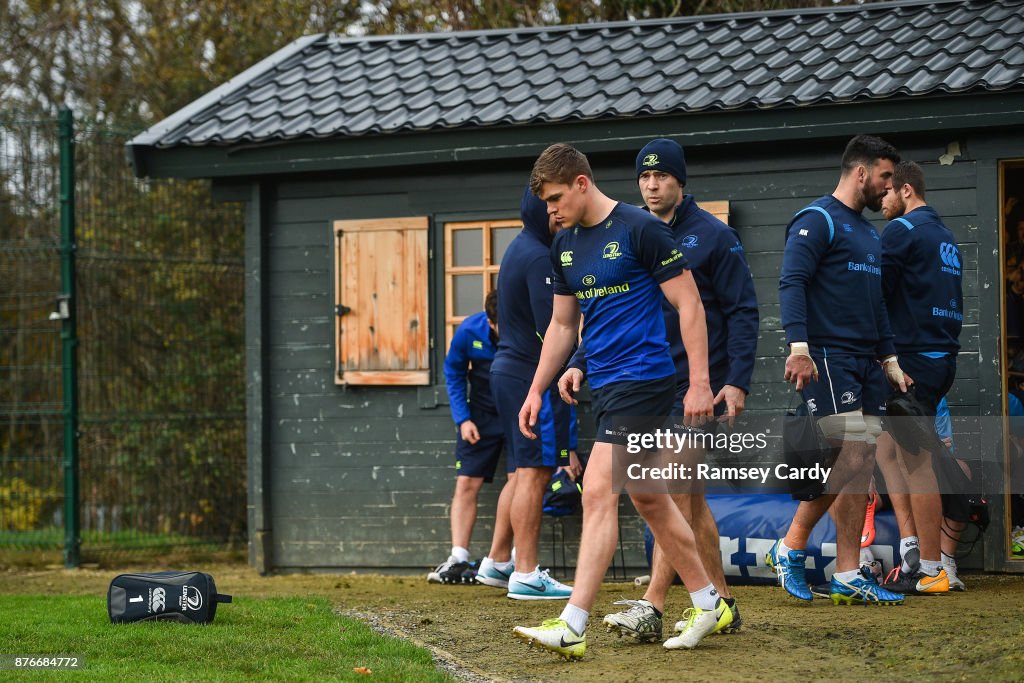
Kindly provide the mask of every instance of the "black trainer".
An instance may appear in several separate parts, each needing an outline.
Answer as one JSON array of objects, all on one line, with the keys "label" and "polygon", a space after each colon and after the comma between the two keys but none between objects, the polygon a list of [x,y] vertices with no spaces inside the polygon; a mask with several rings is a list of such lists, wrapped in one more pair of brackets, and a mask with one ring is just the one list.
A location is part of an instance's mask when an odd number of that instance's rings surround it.
[{"label": "black trainer", "polygon": [[[448,584],[455,584],[472,583],[475,576],[475,568],[471,567],[470,563],[457,561],[454,557],[450,556],[447,560],[441,564],[432,572],[428,574],[427,579],[429,583]],[[473,576],[466,580],[463,578],[465,573],[471,569],[473,570]]]},{"label": "black trainer", "polygon": [[738,632],[743,623],[740,614],[738,604],[735,598],[723,598],[732,612],[732,621],[725,627],[716,633],[726,634],[730,634]]},{"label": "black trainer", "polygon": [[819,584],[815,584],[810,587],[811,593],[816,597],[827,599],[831,599],[831,581]]},{"label": "black trainer", "polygon": [[887,590],[902,594],[914,594],[917,581],[916,573],[909,573],[901,571],[895,574],[891,572],[888,578],[881,586]]},{"label": "black trainer", "polygon": [[913,573],[900,572],[899,576],[893,580],[885,583],[882,587],[893,592],[908,595],[923,595],[947,593],[949,589],[948,577],[942,568],[937,575],[931,576],[919,570]]},{"label": "black trainer", "polygon": [[466,562],[466,569],[464,569],[460,576],[462,583],[467,584],[476,585],[476,578],[479,562],[475,561]]}]

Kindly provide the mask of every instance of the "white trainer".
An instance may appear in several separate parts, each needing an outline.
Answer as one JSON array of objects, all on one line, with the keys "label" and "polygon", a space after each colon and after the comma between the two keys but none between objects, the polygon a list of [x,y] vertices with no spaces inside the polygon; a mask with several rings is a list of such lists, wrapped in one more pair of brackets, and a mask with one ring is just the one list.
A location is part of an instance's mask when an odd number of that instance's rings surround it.
[{"label": "white trainer", "polygon": [[675,626],[676,635],[664,642],[664,648],[669,649],[693,649],[705,636],[721,630],[728,626],[733,621],[733,613],[723,598],[718,598],[714,610],[704,610],[694,607],[689,608],[683,613],[684,620],[677,622]]}]

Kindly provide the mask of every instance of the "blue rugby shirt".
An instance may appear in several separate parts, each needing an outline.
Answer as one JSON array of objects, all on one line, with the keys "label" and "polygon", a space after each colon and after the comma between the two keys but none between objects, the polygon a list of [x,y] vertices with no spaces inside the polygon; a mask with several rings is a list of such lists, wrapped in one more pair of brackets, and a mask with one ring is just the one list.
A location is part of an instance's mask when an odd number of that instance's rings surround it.
[{"label": "blue rugby shirt", "polygon": [[559,232],[555,237],[551,251],[555,295],[575,295],[583,313],[583,341],[590,385],[594,389],[616,381],[640,381],[658,379],[674,374],[675,370],[666,339],[660,284],[682,273],[686,265],[685,258],[676,245],[668,226],[645,211],[619,202],[611,213],[598,225],[588,227],[579,225]]},{"label": "blue rugby shirt", "polygon": [[[497,414],[490,388],[490,368],[495,355],[495,346],[491,338],[491,332],[485,312],[481,311],[466,318],[456,330],[443,366],[453,421],[458,425],[469,419],[479,423],[482,419],[481,414],[492,417]],[[467,396],[467,375],[471,392]]]},{"label": "blue rugby shirt", "polygon": [[882,255],[882,287],[898,352],[938,352],[955,353],[960,349],[959,337],[963,322],[962,258],[954,236],[931,206],[922,206],[890,222],[885,228],[881,237]]},{"label": "blue rugby shirt", "polygon": [[805,341],[818,350],[864,356],[884,357],[896,353],[881,286],[881,248],[879,235],[871,223],[830,194],[813,201],[810,207],[821,207],[831,218],[831,226],[824,215],[816,209],[798,212],[788,225],[779,288],[782,324],[785,330],[787,342]]}]

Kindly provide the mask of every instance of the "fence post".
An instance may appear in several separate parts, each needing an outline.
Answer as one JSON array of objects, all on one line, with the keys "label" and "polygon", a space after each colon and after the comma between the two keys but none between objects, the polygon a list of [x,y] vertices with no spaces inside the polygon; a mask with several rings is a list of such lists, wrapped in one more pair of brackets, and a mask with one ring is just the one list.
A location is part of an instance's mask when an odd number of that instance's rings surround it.
[{"label": "fence post", "polygon": [[73,112],[66,106],[59,111],[60,178],[60,211],[61,233],[60,251],[61,265],[61,292],[58,302],[58,313],[61,319],[63,395],[64,456],[64,563],[66,568],[77,568],[80,562],[79,470],[78,447],[78,395],[75,272],[75,165]]}]

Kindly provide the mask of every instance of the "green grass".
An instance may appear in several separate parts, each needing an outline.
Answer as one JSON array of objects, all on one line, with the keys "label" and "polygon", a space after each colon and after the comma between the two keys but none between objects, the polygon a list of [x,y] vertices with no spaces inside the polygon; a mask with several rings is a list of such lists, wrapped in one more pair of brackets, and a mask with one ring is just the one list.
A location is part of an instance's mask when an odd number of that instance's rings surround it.
[{"label": "green grass", "polygon": [[[80,558],[81,566],[95,565],[121,568],[135,564],[150,564],[155,553],[176,563],[245,561],[247,550],[244,542],[226,543],[173,534],[148,533],[133,530],[116,532],[83,531]],[[25,532],[0,531],[0,567],[35,568],[63,564],[63,529],[50,528]]]},{"label": "green grass", "polygon": [[[104,597],[42,596],[0,596],[0,655],[73,655],[85,659],[86,669],[74,672],[62,671],[34,672],[33,680],[114,681],[250,681],[254,680],[321,681],[452,681],[436,669],[428,651],[399,640],[379,635],[361,622],[334,614],[326,598],[238,599],[220,607],[213,625],[195,626],[157,621],[114,626],[108,619]],[[370,677],[353,672],[355,666],[372,669]]]}]

